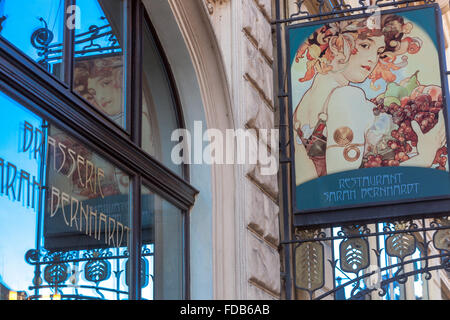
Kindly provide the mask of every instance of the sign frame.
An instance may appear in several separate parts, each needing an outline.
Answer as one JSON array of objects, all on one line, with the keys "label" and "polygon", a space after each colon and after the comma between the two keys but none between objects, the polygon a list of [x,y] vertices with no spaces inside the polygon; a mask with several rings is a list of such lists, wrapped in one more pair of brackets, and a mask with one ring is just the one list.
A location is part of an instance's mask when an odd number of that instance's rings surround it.
[{"label": "sign frame", "polygon": [[[407,199],[379,202],[369,202],[362,204],[337,206],[318,209],[299,210],[297,206],[295,174],[295,157],[293,127],[292,81],[290,52],[291,46],[289,37],[293,29],[317,25],[318,26],[338,21],[351,20],[370,17],[373,13],[362,13],[344,17],[325,19],[316,21],[296,23],[286,26],[285,36],[287,85],[288,85],[287,96],[288,100],[287,109],[289,133],[289,146],[291,169],[290,179],[291,199],[294,227],[329,226],[355,222],[366,222],[399,218],[406,219],[420,216],[424,217],[448,213],[450,209],[450,191],[447,195],[425,197],[414,199]],[[437,46],[442,92],[443,112],[445,121],[447,144],[450,139],[448,115],[449,98],[448,79],[448,72],[445,58],[444,35],[441,11],[437,2],[423,5],[406,7],[379,11],[381,15],[434,8],[434,13],[436,29]]]}]

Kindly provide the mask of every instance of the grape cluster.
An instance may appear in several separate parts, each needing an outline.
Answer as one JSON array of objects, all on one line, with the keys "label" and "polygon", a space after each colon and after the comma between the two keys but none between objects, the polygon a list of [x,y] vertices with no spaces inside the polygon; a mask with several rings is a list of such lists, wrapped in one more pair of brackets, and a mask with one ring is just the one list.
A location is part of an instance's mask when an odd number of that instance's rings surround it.
[{"label": "grape cluster", "polygon": [[[417,145],[418,138],[411,125],[411,121],[416,121],[424,134],[430,131],[436,124],[438,120],[438,114],[443,106],[441,94],[435,102],[429,94],[421,94],[414,99],[406,98],[402,98],[400,106],[396,103],[391,103],[388,107],[384,103],[384,98],[376,98],[371,100],[376,106],[373,110],[375,116],[384,113],[391,115],[394,123],[399,127],[391,132],[391,138],[387,143],[389,147],[395,154],[393,158],[385,159],[380,155],[369,155],[363,163],[363,167],[399,166],[401,162],[407,161],[410,157],[409,155]],[[436,155],[434,164],[439,164],[438,169],[445,169],[445,165],[447,160],[446,156],[447,152],[446,148],[441,148]]]},{"label": "grape cluster", "polygon": [[379,155],[369,155],[365,161],[363,161],[363,167],[366,168],[378,167],[395,166],[399,166],[400,162],[399,160],[391,159],[387,160],[386,158],[384,161],[382,156],[378,154]]}]

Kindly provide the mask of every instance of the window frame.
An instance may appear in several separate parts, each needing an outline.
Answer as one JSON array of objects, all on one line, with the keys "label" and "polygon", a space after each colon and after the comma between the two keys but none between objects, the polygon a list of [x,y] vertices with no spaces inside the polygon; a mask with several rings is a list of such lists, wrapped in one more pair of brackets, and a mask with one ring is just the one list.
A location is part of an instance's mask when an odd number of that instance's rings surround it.
[{"label": "window frame", "polygon": [[[64,130],[125,172],[130,175],[131,188],[130,192],[131,224],[132,228],[130,248],[131,275],[129,293],[129,300],[139,300],[141,296],[140,280],[141,236],[141,186],[144,185],[153,192],[181,210],[184,217],[184,238],[185,242],[184,255],[184,299],[190,299],[189,262],[189,210],[194,205],[196,196],[199,192],[189,182],[189,166],[184,164],[181,178],[141,148],[142,79],[141,61],[143,56],[142,47],[143,27],[146,23],[153,36],[166,72],[169,85],[172,90],[179,128],[185,128],[180,100],[173,74],[142,0],[127,0],[127,27],[126,78],[126,88],[127,126],[126,131],[107,118],[105,114],[91,106],[86,101],[73,91],[72,87],[74,38],[74,30],[69,30],[64,22],[64,82],[58,79],[44,69],[4,38],[0,36],[0,89],[28,109]],[[75,4],[76,0],[64,0],[65,22],[68,18],[67,7]]]}]

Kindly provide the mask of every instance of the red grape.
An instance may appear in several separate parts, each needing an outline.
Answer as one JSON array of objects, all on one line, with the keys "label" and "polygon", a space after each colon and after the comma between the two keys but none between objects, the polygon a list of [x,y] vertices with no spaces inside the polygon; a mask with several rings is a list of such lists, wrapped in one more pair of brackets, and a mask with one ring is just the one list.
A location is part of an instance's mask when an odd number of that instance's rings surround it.
[{"label": "red grape", "polygon": [[[392,116],[392,120],[399,127],[391,131],[391,138],[387,142],[387,146],[394,152],[392,157],[370,154],[365,156],[363,160],[363,167],[367,168],[383,166],[398,166],[402,162],[406,161],[410,158],[409,154],[417,147],[418,139],[417,133],[413,129],[411,125],[411,121],[416,121],[424,134],[428,133],[438,122],[438,113],[443,108],[442,95],[438,96],[437,101],[433,101],[432,97],[428,94],[421,94],[413,100],[409,98],[402,98],[400,106],[395,103],[391,103],[388,107],[384,105],[384,99],[380,97],[370,100],[377,106],[372,110],[375,116],[385,113]],[[438,169],[444,170],[448,160],[446,147],[442,147],[437,151],[433,164],[438,165]]]}]

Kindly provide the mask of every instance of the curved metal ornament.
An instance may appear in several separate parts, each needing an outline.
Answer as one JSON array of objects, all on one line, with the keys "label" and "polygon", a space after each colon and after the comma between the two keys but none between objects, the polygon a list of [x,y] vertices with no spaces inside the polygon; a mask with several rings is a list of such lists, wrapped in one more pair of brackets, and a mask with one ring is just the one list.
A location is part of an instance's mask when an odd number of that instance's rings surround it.
[{"label": "curved metal ornament", "polygon": [[33,32],[33,33],[31,37],[31,44],[37,49],[46,49],[53,40],[54,39],[54,35],[49,29],[45,28],[40,28]]},{"label": "curved metal ornament", "polygon": [[32,265],[36,265],[39,261],[41,257],[41,253],[37,250],[35,249],[31,249],[27,251],[25,255],[25,260],[28,264]]}]

